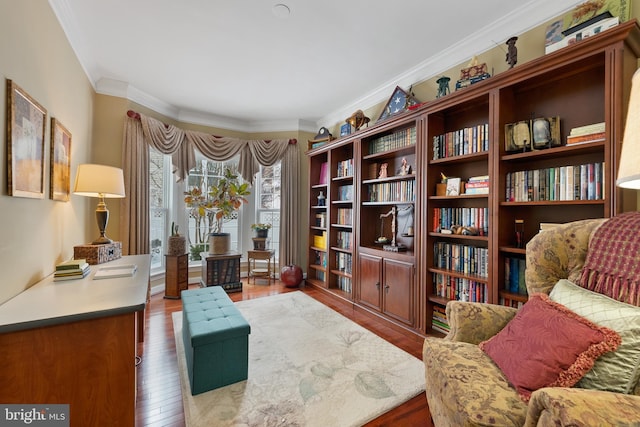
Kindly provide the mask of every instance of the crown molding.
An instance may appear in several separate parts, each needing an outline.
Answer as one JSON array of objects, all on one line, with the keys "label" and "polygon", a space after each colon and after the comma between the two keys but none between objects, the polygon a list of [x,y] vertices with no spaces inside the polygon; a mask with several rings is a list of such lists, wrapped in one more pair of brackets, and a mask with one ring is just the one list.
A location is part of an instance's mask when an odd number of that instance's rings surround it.
[{"label": "crown molding", "polygon": [[317,126],[330,126],[336,123],[341,123],[355,111],[369,109],[387,100],[395,88],[399,86],[406,90],[411,86],[423,82],[448,70],[476,55],[494,48],[497,40],[503,42],[515,34],[521,34],[567,12],[584,1],[566,0],[531,0],[516,11],[503,17],[499,20],[488,24],[479,31],[468,36],[464,39],[422,62],[414,67],[386,82],[360,98],[328,114],[317,122]]}]

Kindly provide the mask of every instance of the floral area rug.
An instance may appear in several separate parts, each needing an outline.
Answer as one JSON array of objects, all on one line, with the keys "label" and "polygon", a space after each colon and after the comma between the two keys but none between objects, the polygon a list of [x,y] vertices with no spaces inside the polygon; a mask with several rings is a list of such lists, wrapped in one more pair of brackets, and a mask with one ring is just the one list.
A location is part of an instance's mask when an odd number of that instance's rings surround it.
[{"label": "floral area rug", "polygon": [[181,312],[173,313],[173,321],[186,422],[186,426],[306,426],[360,426],[424,391],[424,369],[423,362],[386,341],[300,291],[237,302],[237,306],[250,324],[248,380],[237,383],[194,396],[190,393],[181,333],[182,321]]}]

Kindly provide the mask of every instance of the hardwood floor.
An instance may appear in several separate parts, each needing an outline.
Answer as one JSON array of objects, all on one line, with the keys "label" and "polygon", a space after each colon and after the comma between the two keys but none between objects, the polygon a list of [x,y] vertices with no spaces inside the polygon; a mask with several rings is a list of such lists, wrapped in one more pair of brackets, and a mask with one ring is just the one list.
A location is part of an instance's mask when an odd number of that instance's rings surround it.
[{"label": "hardwood floor", "polygon": [[[185,425],[171,313],[182,310],[181,300],[164,299],[164,293],[152,295],[146,311],[146,324],[144,342],[139,350],[142,354],[142,360],[138,367],[136,423],[137,427],[179,427]],[[243,284],[243,292],[231,293],[230,298],[235,301],[244,300],[298,290],[301,290],[418,358],[421,358],[422,339],[406,335],[384,325],[344,304],[339,304],[319,290],[304,286],[299,289],[286,288],[281,282],[277,281],[270,286],[262,285],[248,285],[245,280]],[[368,427],[381,426],[407,427],[432,426],[424,393],[367,424]],[[190,285],[191,289],[199,285]]]}]

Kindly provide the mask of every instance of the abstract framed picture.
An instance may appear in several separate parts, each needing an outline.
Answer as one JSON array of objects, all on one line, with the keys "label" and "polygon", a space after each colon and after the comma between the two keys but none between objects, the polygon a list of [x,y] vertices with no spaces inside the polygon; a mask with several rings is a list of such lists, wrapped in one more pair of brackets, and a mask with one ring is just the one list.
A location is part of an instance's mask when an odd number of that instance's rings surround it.
[{"label": "abstract framed picture", "polygon": [[55,118],[51,118],[51,140],[50,157],[51,161],[50,172],[50,193],[49,197],[51,200],[68,201],[70,193],[70,174],[71,148],[72,134]]},{"label": "abstract framed picture", "polygon": [[6,126],[8,190],[8,195],[17,197],[44,198],[44,150],[46,119],[47,111],[21,88],[8,78],[6,82],[7,102],[7,121]]}]

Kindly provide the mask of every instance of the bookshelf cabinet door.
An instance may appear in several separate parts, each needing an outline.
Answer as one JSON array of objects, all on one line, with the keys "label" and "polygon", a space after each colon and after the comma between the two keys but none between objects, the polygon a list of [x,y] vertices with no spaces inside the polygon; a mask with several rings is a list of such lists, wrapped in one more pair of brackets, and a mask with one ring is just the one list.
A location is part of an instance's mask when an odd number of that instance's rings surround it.
[{"label": "bookshelf cabinet door", "polygon": [[376,310],[380,310],[381,306],[382,269],[382,259],[381,257],[360,253],[359,258],[360,288],[360,296],[359,301],[360,303]]}]

